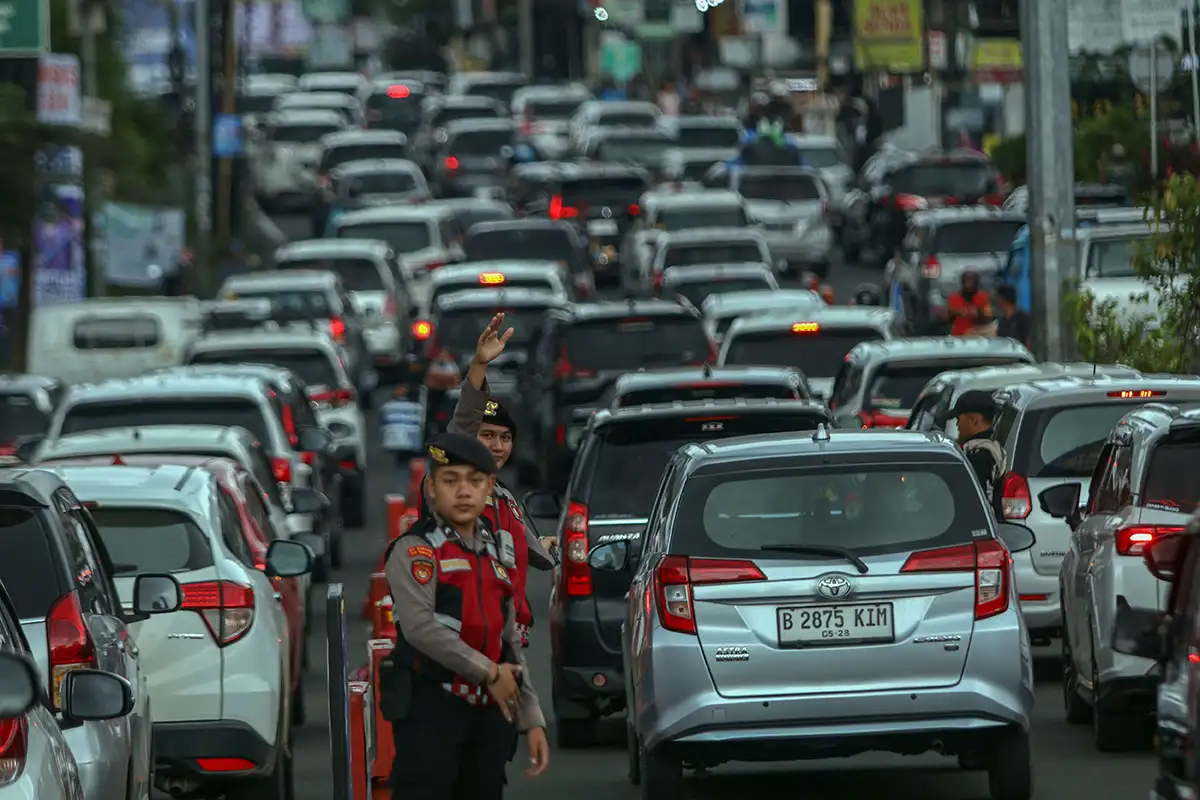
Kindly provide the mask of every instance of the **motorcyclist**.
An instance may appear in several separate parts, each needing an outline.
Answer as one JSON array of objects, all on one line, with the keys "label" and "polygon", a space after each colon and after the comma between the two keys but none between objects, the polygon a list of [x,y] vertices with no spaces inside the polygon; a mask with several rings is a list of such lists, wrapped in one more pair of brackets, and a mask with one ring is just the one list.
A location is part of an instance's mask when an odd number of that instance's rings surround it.
[{"label": "motorcyclist", "polygon": [[870,283],[861,283],[855,289],[852,300],[852,304],[862,306],[882,306],[884,303],[883,293],[877,285]]},{"label": "motorcyclist", "polygon": [[961,277],[961,289],[950,296],[948,312],[952,321],[950,334],[954,336],[964,336],[976,333],[978,328],[993,323],[994,315],[990,295],[981,288],[979,274],[972,270],[966,270]]}]

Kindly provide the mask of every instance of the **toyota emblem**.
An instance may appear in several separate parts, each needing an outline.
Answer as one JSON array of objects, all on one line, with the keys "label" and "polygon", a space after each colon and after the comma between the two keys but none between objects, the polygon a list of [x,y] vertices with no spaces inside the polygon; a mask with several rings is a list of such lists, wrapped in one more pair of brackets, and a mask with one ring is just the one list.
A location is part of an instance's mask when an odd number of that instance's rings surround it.
[{"label": "toyota emblem", "polygon": [[608,207],[603,207],[601,214],[604,219],[610,219],[612,216],[612,210]]},{"label": "toyota emblem", "polygon": [[838,574],[822,576],[818,579],[816,588],[818,594],[825,598],[837,600],[845,599],[853,592],[854,586],[848,577]]}]

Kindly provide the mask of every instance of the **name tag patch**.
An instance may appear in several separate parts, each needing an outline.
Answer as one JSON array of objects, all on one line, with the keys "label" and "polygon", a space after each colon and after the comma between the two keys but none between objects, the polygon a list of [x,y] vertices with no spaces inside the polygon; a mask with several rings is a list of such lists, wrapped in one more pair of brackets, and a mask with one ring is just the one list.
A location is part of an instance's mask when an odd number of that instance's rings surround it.
[{"label": "name tag patch", "polygon": [[506,583],[511,584],[511,580],[507,569],[502,564],[497,561],[492,561],[492,565],[497,578]]},{"label": "name tag patch", "polygon": [[416,545],[408,548],[407,552],[410,557],[415,558],[424,558],[431,561],[435,558],[435,553],[431,547],[424,545]]},{"label": "name tag patch", "polygon": [[440,571],[444,572],[471,571],[471,565],[468,560],[459,558],[453,558],[451,559],[442,559],[439,564]]}]

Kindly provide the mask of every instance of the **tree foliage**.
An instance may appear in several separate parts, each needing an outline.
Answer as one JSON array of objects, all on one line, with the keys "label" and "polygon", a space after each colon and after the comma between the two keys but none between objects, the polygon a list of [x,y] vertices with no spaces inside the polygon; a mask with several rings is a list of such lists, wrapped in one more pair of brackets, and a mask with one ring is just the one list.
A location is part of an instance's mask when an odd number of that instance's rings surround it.
[{"label": "tree foliage", "polygon": [[1137,247],[1133,259],[1134,272],[1146,287],[1137,297],[1097,301],[1093,295],[1078,283],[1068,286],[1064,298],[1064,314],[1082,358],[1102,363],[1122,362],[1146,371],[1191,374],[1200,366],[1200,185],[1194,175],[1175,175],[1145,209],[1145,217],[1153,232],[1145,244]]},{"label": "tree foliage", "polygon": [[[1107,116],[1083,119],[1075,126],[1073,147],[1076,179],[1082,182],[1098,182],[1100,178],[1100,165],[1103,157],[1110,153],[1115,145],[1120,145],[1134,162],[1138,163],[1140,154],[1148,147],[1146,127],[1131,105],[1115,106]],[[1014,185],[1026,184],[1027,170],[1027,141],[1024,135],[1005,138],[990,152],[997,169]]]}]

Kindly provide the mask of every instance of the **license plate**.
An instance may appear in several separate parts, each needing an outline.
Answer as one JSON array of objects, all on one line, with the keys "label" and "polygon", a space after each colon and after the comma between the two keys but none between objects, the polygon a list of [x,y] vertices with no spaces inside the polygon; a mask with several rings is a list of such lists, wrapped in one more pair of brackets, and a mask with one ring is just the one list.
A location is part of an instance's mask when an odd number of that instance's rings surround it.
[{"label": "license plate", "polygon": [[611,220],[593,220],[588,223],[588,234],[600,236],[615,235],[618,233],[618,227],[616,222]]},{"label": "license plate", "polygon": [[778,608],[777,613],[780,645],[786,647],[802,647],[894,641],[893,605],[889,603],[872,604],[852,604],[829,606],[810,606]]}]

